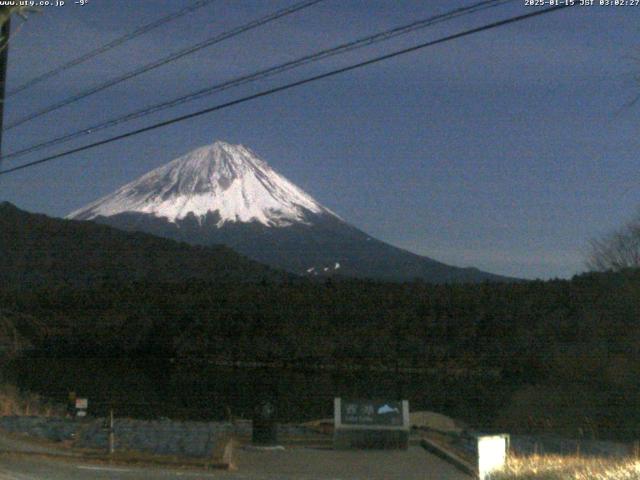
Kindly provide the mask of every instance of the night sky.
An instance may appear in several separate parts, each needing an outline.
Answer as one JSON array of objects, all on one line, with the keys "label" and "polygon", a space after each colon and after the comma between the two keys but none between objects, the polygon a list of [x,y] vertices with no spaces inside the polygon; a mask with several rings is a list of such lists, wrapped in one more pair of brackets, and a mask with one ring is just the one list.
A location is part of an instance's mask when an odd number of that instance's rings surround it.
[{"label": "night sky", "polygon": [[[640,74],[640,6],[592,6],[567,9],[423,50],[19,172],[0,177],[0,198],[28,210],[60,217],[188,151],[219,139],[248,146],[278,171],[350,223],[384,241],[457,266],[474,266],[490,272],[528,278],[568,277],[583,271],[589,240],[623,224],[640,206],[637,168],[640,143],[640,104],[630,105],[640,90],[633,77]],[[449,0],[326,0],[321,3],[109,89],[4,133],[4,154],[164,100],[363,36],[472,3]],[[25,23],[15,20],[9,63],[8,90],[47,70],[191,3],[184,0],[90,0],[82,7],[69,0],[64,7],[45,7]],[[220,0],[6,100],[5,123],[197,42],[291,4],[292,0]],[[228,91],[13,161],[4,161],[3,168],[272,87],[509,16],[534,11],[521,0]]]}]

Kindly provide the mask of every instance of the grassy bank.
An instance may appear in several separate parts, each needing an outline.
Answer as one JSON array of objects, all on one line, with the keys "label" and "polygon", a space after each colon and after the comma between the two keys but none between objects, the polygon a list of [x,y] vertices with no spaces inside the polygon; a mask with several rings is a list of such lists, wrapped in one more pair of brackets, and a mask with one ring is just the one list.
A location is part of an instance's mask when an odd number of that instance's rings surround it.
[{"label": "grassy bank", "polygon": [[491,478],[498,480],[636,480],[640,480],[640,460],[632,458],[622,459],[598,458],[587,458],[576,456],[560,456],[544,455],[546,456],[511,457],[505,470]]},{"label": "grassy bank", "polygon": [[52,403],[33,393],[22,392],[13,385],[4,384],[0,384],[0,416],[60,416],[65,414],[64,407]]}]

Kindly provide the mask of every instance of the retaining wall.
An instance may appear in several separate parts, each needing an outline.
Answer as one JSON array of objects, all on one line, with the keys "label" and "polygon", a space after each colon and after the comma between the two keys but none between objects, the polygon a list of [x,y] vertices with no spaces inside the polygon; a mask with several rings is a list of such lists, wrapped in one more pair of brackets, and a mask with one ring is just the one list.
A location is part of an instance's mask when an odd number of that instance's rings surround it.
[{"label": "retaining wall", "polygon": [[[116,450],[132,450],[162,455],[174,455],[194,457],[210,457],[219,441],[226,441],[230,435],[239,436],[251,436],[251,422],[245,421],[236,423],[224,422],[195,422],[189,421],[116,419],[114,423],[115,443]],[[0,428],[8,432],[19,433],[56,442],[69,441],[74,447],[101,449],[108,449],[108,431],[105,419],[83,419],[79,420],[67,418],[39,417],[20,417],[9,416],[0,418]],[[292,425],[280,425],[278,435],[298,435],[315,434],[304,427]]]}]

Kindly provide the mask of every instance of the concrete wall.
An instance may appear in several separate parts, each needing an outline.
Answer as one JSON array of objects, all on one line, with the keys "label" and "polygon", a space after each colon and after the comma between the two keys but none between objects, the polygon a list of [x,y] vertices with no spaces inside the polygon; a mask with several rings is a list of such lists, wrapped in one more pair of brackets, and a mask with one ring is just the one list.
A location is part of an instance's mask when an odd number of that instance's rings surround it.
[{"label": "concrete wall", "polygon": [[[217,443],[226,440],[230,435],[251,437],[251,422],[244,421],[233,424],[228,422],[188,422],[190,421],[116,419],[114,423],[116,450],[132,450],[162,455],[174,455],[196,457],[210,457]],[[68,441],[77,447],[106,450],[108,446],[108,433],[104,419],[91,419],[79,420],[64,418],[40,417],[8,417],[0,417],[0,428],[9,432],[20,433],[57,442]],[[299,435],[314,434],[310,430],[294,425],[279,425],[278,435]]]},{"label": "concrete wall", "polygon": [[6,431],[14,433],[21,433],[38,438],[46,439],[57,442],[73,440],[78,428],[79,424],[69,419],[62,418],[46,417],[9,416],[0,417],[0,428]]},{"label": "concrete wall", "polygon": [[[232,434],[239,434],[238,429],[229,423],[212,423],[164,421],[147,421],[127,419],[119,419],[114,422],[115,444],[116,450],[133,450],[163,455],[175,455],[195,457],[204,457],[211,456],[216,443]],[[82,447],[104,449],[108,449],[108,430],[104,428],[102,421],[98,422],[94,421],[80,428],[75,445]]]}]

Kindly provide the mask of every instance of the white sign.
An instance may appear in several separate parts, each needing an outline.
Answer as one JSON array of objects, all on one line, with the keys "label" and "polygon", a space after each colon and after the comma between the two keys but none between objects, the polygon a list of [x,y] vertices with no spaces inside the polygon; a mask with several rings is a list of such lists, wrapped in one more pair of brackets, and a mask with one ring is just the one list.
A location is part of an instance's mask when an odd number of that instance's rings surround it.
[{"label": "white sign", "polygon": [[480,480],[487,480],[491,478],[491,474],[503,468],[506,463],[508,439],[508,435],[495,435],[493,436],[479,436],[477,440],[478,444],[478,471]]},{"label": "white sign", "polygon": [[365,400],[344,400],[340,398],[334,398],[334,425],[336,429],[398,430],[409,431],[410,427],[409,412],[409,404],[407,400],[399,401]]},{"label": "white sign", "polygon": [[88,399],[86,398],[76,398],[75,403],[75,408],[79,410],[86,410],[88,407]]}]

